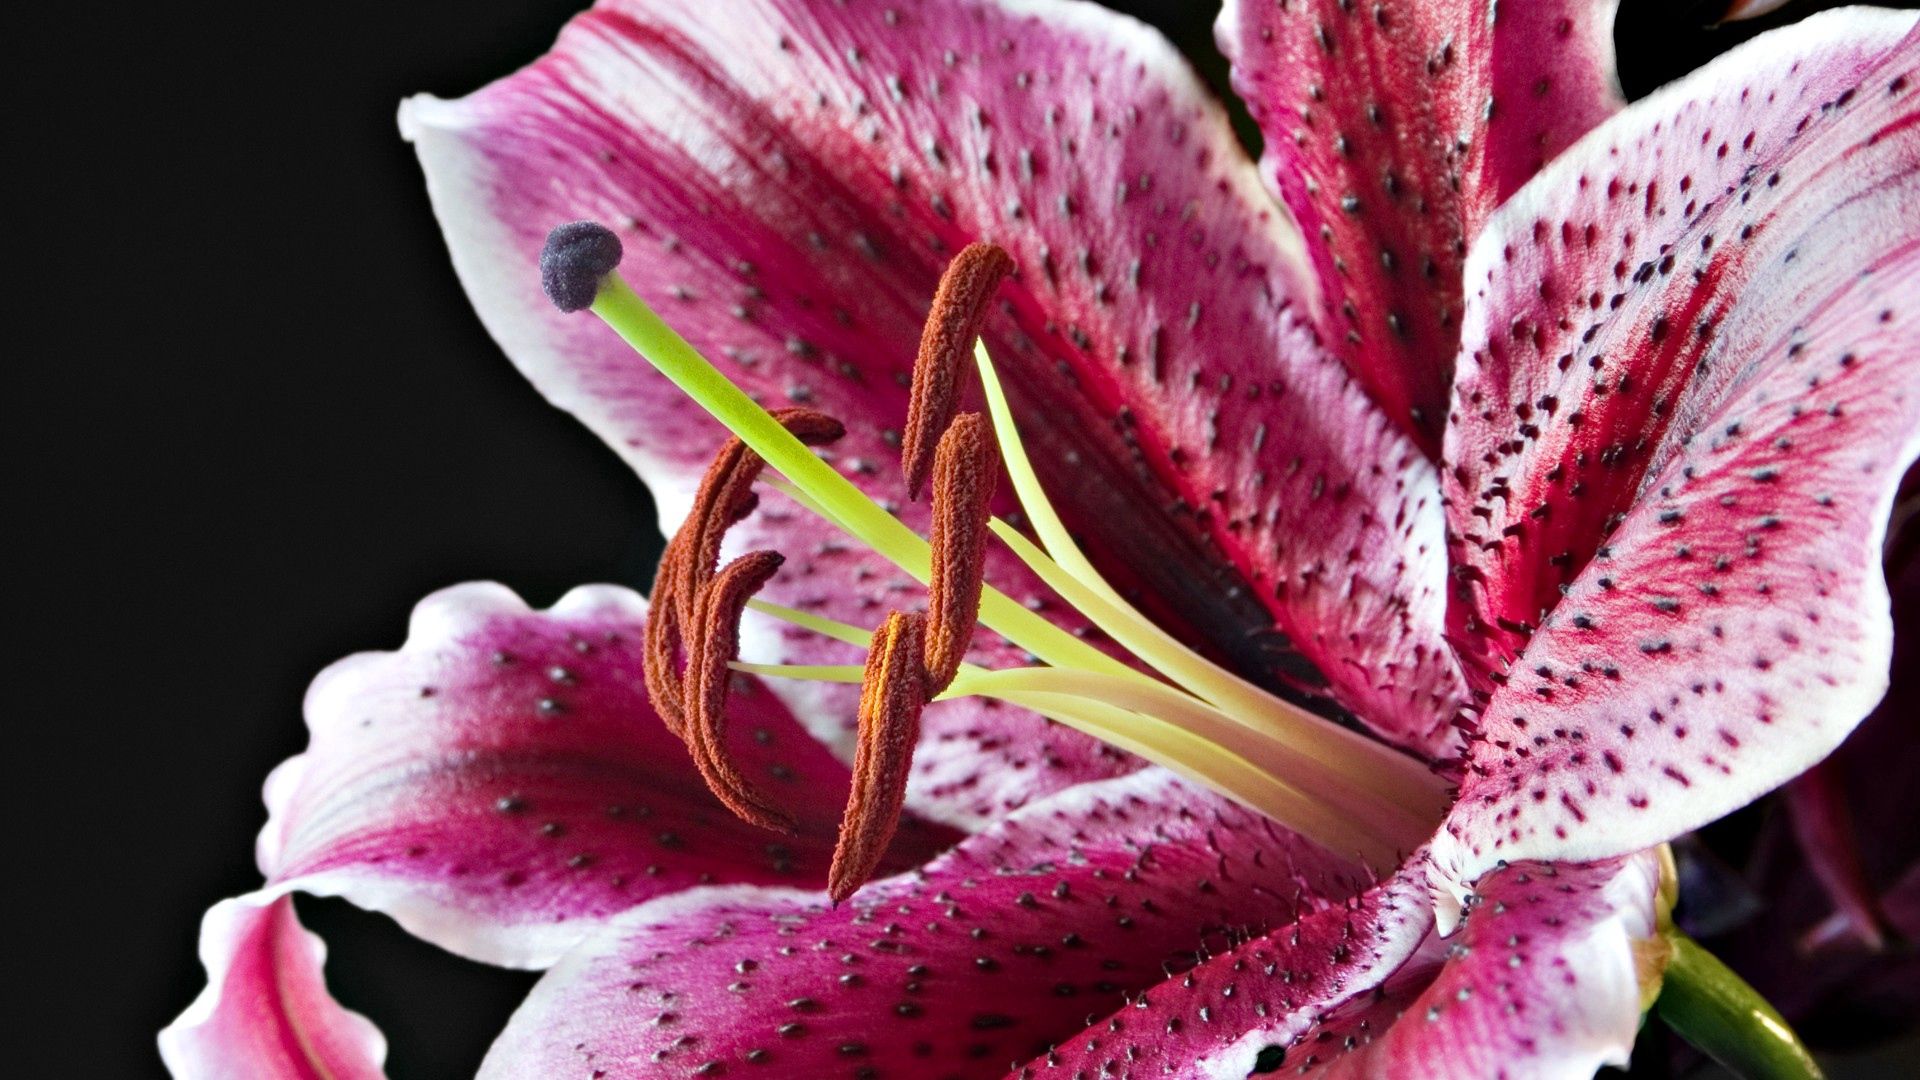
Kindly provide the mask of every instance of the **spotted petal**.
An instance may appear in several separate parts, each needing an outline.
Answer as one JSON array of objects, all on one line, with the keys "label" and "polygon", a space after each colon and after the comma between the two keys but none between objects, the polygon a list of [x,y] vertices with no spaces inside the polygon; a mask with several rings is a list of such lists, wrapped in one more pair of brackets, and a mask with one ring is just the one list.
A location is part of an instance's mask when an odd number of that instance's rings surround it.
[{"label": "spotted petal", "polygon": [[1228,0],[1215,33],[1232,63],[1234,83],[1265,135],[1261,175],[1302,226],[1321,291],[1312,310],[1315,325],[1395,422],[1403,425],[1430,453],[1437,453],[1460,328],[1462,267],[1470,243],[1491,211],[1548,160],[1620,106],[1613,70],[1612,29],[1615,0],[1359,2],[1349,0]]},{"label": "spotted petal", "polygon": [[1609,122],[1553,164],[1497,214],[1471,260],[1473,291],[1447,456],[1462,643],[1490,691],[1462,796],[1436,857],[1465,881],[1502,858],[1603,859],[1658,842],[1731,811],[1822,759],[1873,707],[1885,689],[1891,632],[1881,546],[1896,487],[1920,445],[1920,330],[1908,302],[1920,280],[1920,144],[1913,71],[1920,49],[1911,14],[1854,9],[1817,17],[1743,47]]},{"label": "spotted petal", "polygon": [[744,888],[701,890],[645,905],[611,933],[565,959],[542,979],[489,1054],[483,1076],[564,1075],[604,1068],[609,1076],[672,1069],[719,1074],[759,1064],[778,1076],[828,1076],[868,1067],[885,1075],[995,1075],[1066,1037],[1164,977],[1165,965],[1191,966],[1195,950],[1226,943],[1253,923],[1283,922],[1344,898],[1359,886],[1343,865],[1252,815],[1154,769],[1058,795],[1015,814],[914,875],[876,883],[836,910],[819,893]]},{"label": "spotted petal", "polygon": [[[592,319],[560,317],[539,293],[534,257],[553,223],[587,216],[618,224],[629,248],[624,271],[670,323],[768,404],[803,400],[849,422],[832,460],[883,498],[899,500],[896,455],[906,373],[939,269],[965,242],[988,237],[1010,249],[1018,268],[987,328],[1044,482],[1098,561],[1151,611],[1256,675],[1279,676],[1308,661],[1302,678],[1398,740],[1428,749],[1445,747],[1462,688],[1443,639],[1442,544],[1435,474],[1301,318],[1316,286],[1295,228],[1262,191],[1218,108],[1172,49],[1138,24],[1088,5],[1051,0],[835,5],[769,0],[714,5],[611,0],[570,24],[551,55],[457,103],[417,97],[403,111],[462,277],[493,334],[550,399],[581,416],[662,492],[667,525],[679,516],[690,471],[718,441],[716,429]],[[954,753],[954,766],[914,787],[919,803],[980,819],[997,808],[1119,767],[1057,731],[1038,755],[1034,719],[959,706],[928,713],[926,753]],[[803,523],[784,522],[776,547],[821,557],[771,594],[868,625],[901,599],[899,576]],[[1033,582],[1002,559],[988,578],[1023,597]],[[987,642],[981,660],[1011,658]]]},{"label": "spotted petal", "polygon": [[202,928],[201,955],[210,983],[197,1001],[160,1035],[160,1052],[170,1072],[182,1080],[370,1080],[381,1077],[386,1041],[367,1019],[344,1008],[327,993],[321,971],[326,950],[318,937],[301,928],[289,896],[270,891],[218,903],[207,915]]},{"label": "spotted petal", "polygon": [[[737,820],[706,792],[679,741],[668,732],[646,701],[640,666],[645,601],[627,590],[601,586],[576,590],[548,612],[534,612],[500,585],[464,585],[423,600],[402,650],[351,657],[321,673],[308,697],[311,747],[276,770],[267,787],[270,819],[258,845],[262,870],[275,885],[346,898],[390,914],[415,934],[467,957],[514,966],[544,967],[598,923],[652,897],[711,881],[813,885],[823,882],[848,784],[847,770],[801,730],[779,702],[744,678],[730,703],[738,761],[800,824],[795,836],[773,835]],[[948,833],[910,823],[897,866],[915,864],[950,839]]]},{"label": "spotted petal", "polygon": [[1446,1078],[1590,1076],[1601,1064],[1625,1064],[1641,1018],[1643,997],[1636,945],[1654,934],[1658,864],[1651,855],[1584,866],[1521,863],[1495,872],[1482,882],[1468,918],[1449,939],[1436,936],[1420,863],[1344,906],[1322,911],[1214,957],[1179,979],[1171,979],[1030,1068],[1038,1076],[1050,1065],[1062,1073],[1243,1077],[1257,1065],[1289,1075]]}]

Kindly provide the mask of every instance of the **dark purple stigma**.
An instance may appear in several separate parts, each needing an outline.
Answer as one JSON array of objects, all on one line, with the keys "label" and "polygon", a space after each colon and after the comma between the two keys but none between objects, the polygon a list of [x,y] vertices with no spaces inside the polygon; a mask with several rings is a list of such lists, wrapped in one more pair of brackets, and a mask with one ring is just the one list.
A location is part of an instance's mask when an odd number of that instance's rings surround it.
[{"label": "dark purple stigma", "polygon": [[549,299],[563,312],[574,312],[591,306],[605,277],[618,266],[622,256],[622,243],[611,230],[596,222],[583,220],[560,225],[549,233],[540,258],[542,285]]}]

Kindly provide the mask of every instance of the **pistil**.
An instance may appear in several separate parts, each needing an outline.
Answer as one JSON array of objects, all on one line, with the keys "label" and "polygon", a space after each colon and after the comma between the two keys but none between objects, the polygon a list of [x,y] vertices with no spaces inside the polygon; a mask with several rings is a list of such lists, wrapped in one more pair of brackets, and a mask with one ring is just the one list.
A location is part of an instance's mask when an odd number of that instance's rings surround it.
[{"label": "pistil", "polygon": [[[776,416],[761,409],[655,315],[615,272],[605,238],[576,223],[556,230],[542,262],[543,280],[558,306],[589,306],[659,370],[733,431],[663,562],[648,642],[647,682],[723,802],[748,819],[778,828],[788,819],[728,763],[724,748],[725,673],[729,668],[785,677],[859,682],[862,687],[853,787],[829,879],[835,900],[848,895],[873,871],[898,822],[921,711],[933,699],[981,694],[1026,707],[1193,778],[1334,849],[1383,869],[1431,835],[1449,798],[1446,784],[1419,762],[1271,695],[1193,652],[1145,618],[1102,578],[1054,512],[1028,459],[979,331],[1012,260],[990,244],[968,247],[943,278],[916,365],[901,456],[910,492],[932,479],[931,545],[806,447],[804,436],[829,432],[817,414]],[[715,573],[721,533],[754,507],[750,486],[759,479],[929,585],[927,614],[894,611],[872,632],[749,598],[779,567],[773,553],[754,553]],[[991,531],[1063,598],[1155,675],[1096,648],[984,583],[985,548]],[[868,649],[865,665],[758,665],[734,659],[742,605]],[[963,662],[975,624],[987,625],[1035,657],[1041,666],[992,671]],[[1039,544],[989,515],[994,480],[1002,459]],[[957,411],[967,354],[974,356],[992,420]],[[584,304],[570,267],[593,280],[592,299]],[[689,664],[684,688],[672,663],[683,652]],[[759,478],[763,462],[781,475]]]}]

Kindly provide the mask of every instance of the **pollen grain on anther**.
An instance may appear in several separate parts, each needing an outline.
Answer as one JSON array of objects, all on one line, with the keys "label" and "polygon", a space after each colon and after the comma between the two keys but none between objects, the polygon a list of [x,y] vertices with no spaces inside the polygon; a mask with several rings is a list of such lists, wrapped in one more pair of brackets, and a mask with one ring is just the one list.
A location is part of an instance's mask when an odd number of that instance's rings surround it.
[{"label": "pollen grain on anther", "polygon": [[1013,260],[1001,247],[988,243],[969,244],[949,264],[938,286],[923,332],[914,366],[908,414],[902,437],[902,466],[910,497],[917,497],[932,468],[936,445],[958,409],[961,380],[999,284],[1013,268]]}]

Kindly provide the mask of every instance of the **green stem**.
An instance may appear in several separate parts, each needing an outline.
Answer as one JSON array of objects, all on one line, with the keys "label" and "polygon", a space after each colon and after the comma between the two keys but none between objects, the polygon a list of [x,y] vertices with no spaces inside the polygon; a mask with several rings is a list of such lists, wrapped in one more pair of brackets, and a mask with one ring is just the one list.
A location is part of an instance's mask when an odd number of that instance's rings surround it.
[{"label": "green stem", "polygon": [[1818,1080],[1823,1074],[1811,1054],[1784,1019],[1755,989],[1694,940],[1675,929],[1668,938],[1673,950],[1655,1009],[1664,1022],[1694,1046],[1745,1080]]}]

